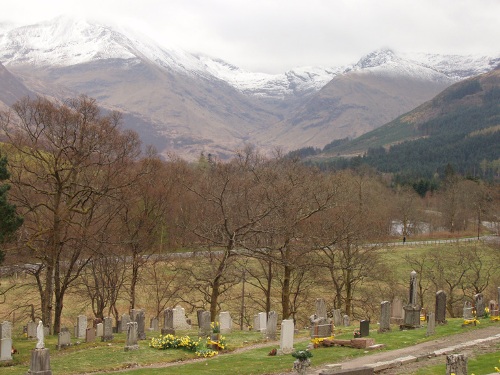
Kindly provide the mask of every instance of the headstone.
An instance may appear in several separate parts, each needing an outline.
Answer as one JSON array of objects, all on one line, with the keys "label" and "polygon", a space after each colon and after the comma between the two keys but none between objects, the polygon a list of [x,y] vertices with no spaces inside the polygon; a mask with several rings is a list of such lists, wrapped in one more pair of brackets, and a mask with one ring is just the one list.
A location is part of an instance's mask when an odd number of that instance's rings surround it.
[{"label": "headstone", "polygon": [[199,329],[199,336],[202,337],[206,337],[210,335],[211,331],[211,313],[208,311],[199,310],[197,313]]},{"label": "headstone", "polygon": [[392,318],[394,324],[401,324],[403,321],[404,316],[403,303],[401,297],[394,297],[392,302],[391,305],[391,320]]},{"label": "headstone", "polygon": [[152,317],[150,321],[150,330],[153,331],[159,331],[159,325],[158,318],[156,317]]},{"label": "headstone", "polygon": [[310,334],[311,338],[324,338],[332,336],[333,329],[332,320],[329,318],[317,318],[313,314],[311,321],[311,327]]},{"label": "headstone", "polygon": [[351,326],[350,325],[350,317],[348,315],[344,315],[343,318],[343,323],[345,327]]},{"label": "headstone", "polygon": [[0,324],[0,361],[12,360],[12,325],[9,321],[5,321]]},{"label": "headstone", "polygon": [[128,351],[135,350],[139,349],[138,343],[138,339],[137,330],[138,326],[137,322],[134,321],[127,324],[127,335],[126,340],[125,351]]},{"label": "headstone", "polygon": [[127,332],[127,324],[132,321],[130,315],[125,313],[126,314],[122,314],[121,319],[119,323],[118,329],[120,333],[125,332]]},{"label": "headstone", "polygon": [[220,329],[220,333],[224,334],[228,334],[231,333],[232,329],[232,320],[229,312],[220,312],[219,317]]},{"label": "headstone", "polygon": [[44,329],[43,322],[40,320],[37,326],[37,343],[35,348],[38,349],[44,349],[45,347],[44,339],[45,337],[45,331]]},{"label": "headstone", "polygon": [[286,354],[293,352],[294,348],[293,349],[294,339],[294,323],[292,319],[287,320],[283,320],[281,324],[280,343],[280,349],[281,353]]},{"label": "headstone", "polygon": [[369,336],[369,325],[370,321],[368,320],[361,320],[360,323],[360,337],[364,337]]},{"label": "headstone", "polygon": [[[137,322],[137,336],[139,340],[144,340],[146,339],[145,326],[145,311],[142,309],[135,309],[131,310],[131,320]],[[128,325],[127,328],[128,330]]]},{"label": "headstone", "polygon": [[104,330],[103,323],[97,323],[96,328],[96,336],[98,337],[102,337],[104,333]]},{"label": "headstone", "polygon": [[464,304],[463,311],[463,319],[465,320],[469,320],[474,318],[472,310],[473,310],[472,304],[468,301],[467,300]]},{"label": "headstone", "polygon": [[447,297],[445,291],[441,290],[436,293],[435,311],[435,315],[436,323],[441,324],[447,323],[446,322],[446,301]]},{"label": "headstone", "polygon": [[49,349],[44,348],[42,349],[35,349],[31,351],[30,370],[29,368],[28,374],[33,375],[52,375],[50,364],[50,358]]},{"label": "headstone", "polygon": [[467,375],[467,359],[464,354],[452,354],[446,356],[446,375],[452,375],[450,374],[461,375]]},{"label": "headstone", "polygon": [[85,339],[87,343],[92,342],[94,342],[96,338],[96,329],[92,327],[90,327],[86,329],[86,337]]},{"label": "headstone", "polygon": [[489,312],[491,317],[498,317],[499,315],[499,309],[498,305],[495,300],[490,300],[489,303]]},{"label": "headstone", "polygon": [[180,306],[176,306],[173,310],[173,328],[176,330],[186,330],[191,329],[190,323],[189,325],[186,320],[185,309]]},{"label": "headstone", "polygon": [[62,331],[58,334],[58,338],[57,349],[60,350],[70,346],[71,344],[71,339],[70,334],[68,330],[64,330],[66,331]]},{"label": "headstone", "polygon": [[485,304],[482,293],[479,293],[474,296],[476,311],[476,317],[479,318],[484,317],[485,313]]},{"label": "headstone", "polygon": [[341,310],[339,309],[334,309],[333,312],[333,322],[335,326],[340,327],[342,324],[342,317]]},{"label": "headstone", "polygon": [[410,280],[409,299],[409,304],[412,305],[417,305],[417,272],[413,270],[410,274]]},{"label": "headstone", "polygon": [[390,323],[391,307],[391,303],[388,301],[382,301],[381,304],[380,323],[378,331],[382,333],[391,330]]},{"label": "headstone", "polygon": [[160,334],[165,335],[170,334],[175,335],[175,332],[173,324],[173,310],[170,308],[168,308],[164,310],[164,322],[163,327]]},{"label": "headstone", "polygon": [[437,320],[435,317],[435,314],[432,312],[430,312],[427,317],[427,328],[426,335],[429,336],[435,334],[435,328]]},{"label": "headstone", "polygon": [[327,316],[327,309],[325,301],[321,298],[317,298],[316,301],[316,315],[320,318],[326,318]]},{"label": "headstone", "polygon": [[84,315],[79,315],[77,318],[76,333],[76,337],[84,339],[86,334],[87,324],[87,317]]},{"label": "headstone", "polygon": [[405,305],[404,308],[405,314],[403,327],[406,328],[417,328],[421,326],[420,319],[420,314],[421,310],[420,306],[416,305]]},{"label": "headstone", "polygon": [[101,339],[101,341],[106,342],[104,341],[109,341],[113,340],[113,322],[111,317],[105,317],[103,320],[103,335]]},{"label": "headstone", "polygon": [[267,316],[265,312],[261,312],[254,316],[254,331],[258,331],[262,333],[265,333],[267,328]]},{"label": "headstone", "polygon": [[268,315],[266,330],[266,335],[267,339],[272,340],[276,340],[277,334],[277,313],[274,311],[270,311]]},{"label": "headstone", "polygon": [[28,339],[31,339],[36,338],[36,331],[37,325],[35,322],[31,321],[29,321],[27,325],[27,335]]}]

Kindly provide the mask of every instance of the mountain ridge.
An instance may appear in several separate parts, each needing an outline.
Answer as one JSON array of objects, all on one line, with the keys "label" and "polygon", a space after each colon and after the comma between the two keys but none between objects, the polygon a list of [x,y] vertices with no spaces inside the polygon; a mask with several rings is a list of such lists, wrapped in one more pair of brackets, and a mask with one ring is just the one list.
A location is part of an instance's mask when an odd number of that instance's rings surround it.
[{"label": "mountain ridge", "polygon": [[[0,62],[32,92],[55,97],[84,94],[94,97],[106,108],[119,110],[130,115],[124,117],[140,119],[145,133],[158,135],[157,148],[164,154],[171,152],[193,159],[203,150],[225,158],[246,143],[252,143],[263,150],[299,148],[307,142],[313,146],[323,146],[335,139],[355,136],[370,130],[415,107],[456,81],[489,69],[498,58],[451,55],[445,58],[430,54],[412,55],[398,54],[388,49],[375,50],[347,67],[302,67],[280,74],[272,74],[248,72],[220,59],[188,53],[177,47],[166,47],[139,33],[63,16],[43,23],[0,30]],[[348,80],[357,82],[357,93],[346,89]],[[372,99],[378,91],[380,100]],[[127,124],[136,128],[138,124]]]}]

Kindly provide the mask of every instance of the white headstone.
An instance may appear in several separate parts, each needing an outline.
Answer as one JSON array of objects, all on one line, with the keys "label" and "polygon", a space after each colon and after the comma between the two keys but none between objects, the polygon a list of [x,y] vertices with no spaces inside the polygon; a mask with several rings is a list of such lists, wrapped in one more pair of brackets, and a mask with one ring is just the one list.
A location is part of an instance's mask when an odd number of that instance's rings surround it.
[{"label": "white headstone", "polygon": [[260,332],[265,333],[267,328],[267,314],[264,312],[260,312],[259,314],[258,312],[259,330]]},{"label": "white headstone", "polygon": [[78,338],[82,338],[84,339],[86,335],[87,323],[87,317],[84,315],[79,315],[77,318],[77,327],[76,325],[77,330],[76,335]]},{"label": "white headstone", "polygon": [[12,324],[8,321],[4,321],[0,326],[0,361],[11,360],[12,358]]},{"label": "white headstone", "polygon": [[98,337],[102,337],[104,332],[103,323],[97,323],[96,328],[96,336]]},{"label": "white headstone", "polygon": [[281,324],[280,345],[280,349],[282,353],[287,354],[293,352],[294,348],[293,349],[294,339],[294,323],[292,319],[287,320],[283,320]]},{"label": "white headstone", "polygon": [[176,306],[173,310],[173,325],[175,330],[186,330],[191,329],[191,325],[187,324],[185,313],[185,309],[180,306]]},{"label": "white headstone", "polygon": [[232,320],[229,312],[220,312],[219,317],[220,329],[220,333],[225,334],[231,333],[232,329]]},{"label": "white headstone", "polygon": [[40,320],[37,327],[37,340],[36,349],[43,349],[45,348],[44,343],[44,331],[43,322]]}]

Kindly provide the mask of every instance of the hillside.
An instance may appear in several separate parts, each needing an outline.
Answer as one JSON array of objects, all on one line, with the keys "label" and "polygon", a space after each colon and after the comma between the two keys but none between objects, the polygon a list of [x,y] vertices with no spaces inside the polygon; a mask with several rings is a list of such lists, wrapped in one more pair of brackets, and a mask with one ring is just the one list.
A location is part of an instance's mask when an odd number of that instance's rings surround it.
[{"label": "hillside", "polygon": [[329,148],[327,152],[315,156],[315,158],[325,158],[342,155],[346,156],[365,155],[363,161],[385,172],[399,173],[403,172],[408,173],[417,172],[430,176],[444,169],[447,164],[451,164],[456,170],[464,174],[479,175],[480,170],[485,168],[485,162],[491,162],[500,159],[500,66],[493,71],[457,83],[448,88],[431,100],[426,102],[415,109],[382,126],[351,141]]}]

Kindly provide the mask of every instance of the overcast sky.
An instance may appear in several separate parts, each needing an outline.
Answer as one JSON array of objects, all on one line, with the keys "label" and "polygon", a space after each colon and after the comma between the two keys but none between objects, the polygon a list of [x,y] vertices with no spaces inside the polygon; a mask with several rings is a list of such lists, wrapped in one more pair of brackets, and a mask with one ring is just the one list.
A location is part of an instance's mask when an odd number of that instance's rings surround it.
[{"label": "overcast sky", "polygon": [[189,52],[200,52],[223,59],[244,69],[257,72],[280,73],[299,66],[338,66],[354,63],[362,56],[374,50],[387,47],[399,51],[462,54],[482,54],[492,56],[500,56],[500,0],[262,0],[19,0],[2,0],[0,6],[0,20],[24,23],[31,23],[52,18],[62,14],[79,14],[133,26],[166,46],[174,44]]}]

